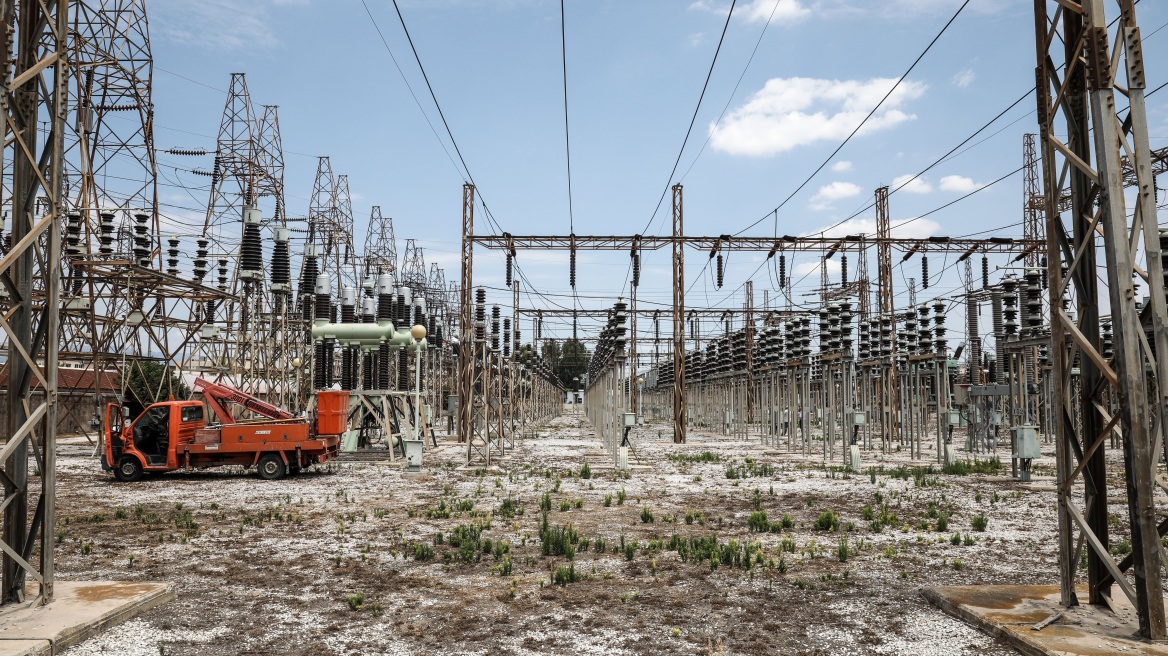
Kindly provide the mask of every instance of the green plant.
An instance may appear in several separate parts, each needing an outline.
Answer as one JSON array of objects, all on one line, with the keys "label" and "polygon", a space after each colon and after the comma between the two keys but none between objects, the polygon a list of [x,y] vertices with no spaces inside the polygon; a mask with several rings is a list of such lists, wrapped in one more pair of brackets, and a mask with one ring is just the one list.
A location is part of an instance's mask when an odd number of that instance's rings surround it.
[{"label": "green plant", "polygon": [[849,554],[849,545],[847,536],[844,536],[839,542],[837,551],[839,562],[843,563],[847,562]]},{"label": "green plant", "polygon": [[422,561],[427,561],[433,558],[434,554],[434,550],[429,544],[423,543],[416,543],[414,550],[414,554],[415,560]]},{"label": "green plant", "polygon": [[508,497],[502,501],[499,508],[494,513],[506,519],[512,519],[517,515],[522,515],[522,508],[510,497]]},{"label": "green plant", "polygon": [[954,570],[961,570],[963,567],[963,562],[959,559],[954,559],[952,562],[952,566]]},{"label": "green plant", "polygon": [[375,617],[379,617],[385,612],[380,602],[375,602],[370,603],[369,607],[370,613]]},{"label": "green plant", "polygon": [[963,546],[973,546],[976,542],[976,538],[970,534],[966,533],[963,538]]},{"label": "green plant", "polygon": [[948,518],[946,514],[942,513],[937,517],[936,527],[936,531],[942,533],[947,532],[948,526]]},{"label": "green plant", "polygon": [[560,566],[553,572],[552,580],[553,584],[558,585],[565,586],[569,583],[574,583],[580,578],[575,571],[574,567],[574,563],[569,563],[568,567]]},{"label": "green plant", "polygon": [[617,495],[617,505],[623,505],[627,497],[626,492],[623,486],[622,486]]},{"label": "green plant", "polygon": [[642,523],[654,523],[654,516],[650,508],[646,505],[644,505],[640,516]]},{"label": "green plant", "polygon": [[581,479],[590,479],[592,474],[590,467],[588,462],[586,461],[583,465],[580,471],[579,475]]},{"label": "green plant", "polygon": [[540,502],[539,507],[542,512],[547,512],[551,510],[552,504],[551,494],[545,491],[541,498]]},{"label": "green plant", "polygon": [[362,610],[364,606],[364,600],[365,598],[363,593],[359,593],[348,596],[347,600],[348,606],[350,610],[356,612]]},{"label": "green plant", "polygon": [[828,510],[821,513],[818,517],[815,524],[815,529],[821,531],[838,531],[839,527],[839,518],[834,511]]},{"label": "green plant", "polygon": [[609,493],[604,496],[603,503],[603,507],[609,507],[612,505],[612,501],[613,497],[611,493]]},{"label": "green plant", "polygon": [[961,543],[961,535],[958,533],[953,533],[950,537],[950,543],[955,546],[962,544]]},{"label": "green plant", "polygon": [[575,554],[575,546],[579,540],[578,534],[571,524],[564,526],[548,527],[545,515],[544,526],[540,529],[541,553],[545,556],[555,556],[562,555],[573,561]]},{"label": "green plant", "polygon": [[974,531],[980,532],[984,532],[988,525],[988,519],[984,514],[980,513],[971,519],[971,525]]},{"label": "green plant", "polygon": [[770,526],[767,514],[765,510],[760,510],[752,512],[747,521],[748,530],[751,532],[769,532]]}]

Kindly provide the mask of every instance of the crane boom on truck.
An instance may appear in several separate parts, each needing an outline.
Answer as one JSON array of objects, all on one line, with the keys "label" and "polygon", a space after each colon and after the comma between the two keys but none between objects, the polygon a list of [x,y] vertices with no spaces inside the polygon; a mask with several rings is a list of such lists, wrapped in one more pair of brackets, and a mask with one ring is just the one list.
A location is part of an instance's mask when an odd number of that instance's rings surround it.
[{"label": "crane boom on truck", "polygon": [[[127,424],[122,406],[111,403],[106,407],[102,467],[113,472],[119,481],[137,481],[146,473],[236,465],[256,468],[260,478],[272,480],[315,464],[321,464],[336,458],[342,434],[347,430],[349,395],[348,391],[319,391],[313,417],[300,417],[237,389],[197,378],[194,389],[203,394],[203,400],[166,401],[153,404]],[[238,421],[227,405],[234,404],[260,415],[265,419]],[[206,422],[206,407],[210,407],[218,422],[211,425]]]}]

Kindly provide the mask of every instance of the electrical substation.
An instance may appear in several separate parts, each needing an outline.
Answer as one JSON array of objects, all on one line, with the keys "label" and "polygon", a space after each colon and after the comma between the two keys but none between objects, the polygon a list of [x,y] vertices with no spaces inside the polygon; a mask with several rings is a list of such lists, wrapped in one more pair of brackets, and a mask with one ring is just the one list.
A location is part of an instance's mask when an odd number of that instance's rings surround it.
[{"label": "electrical substation", "polygon": [[[222,3],[249,32],[241,69],[266,43],[251,15],[275,21],[275,6],[353,18],[379,59],[363,76],[390,76],[418,126],[387,110],[335,117],[337,98],[299,115],[294,90],[239,71],[212,81],[192,55],[185,68],[154,54],[196,47],[182,21],[219,13],[140,0],[0,1],[5,46],[0,251],[0,655],[35,654],[1168,654],[1164,593],[1168,551],[1168,307],[1168,229],[1158,225],[1167,160],[1163,57],[1157,59],[1164,9],[1138,0],[1038,0],[1024,7],[956,0],[925,9],[899,0],[883,11],[808,0],[697,2],[685,10],[718,23],[688,41],[702,52],[704,84],[653,216],[590,217],[587,179],[588,110],[576,110],[572,76],[591,65],[571,36],[598,8],[578,2],[499,8],[555,26],[555,142],[536,146],[566,161],[566,217],[527,217],[492,204],[510,171],[490,169],[488,148],[464,135],[460,105],[482,103],[487,131],[506,128],[485,99],[447,87],[432,53],[466,44],[434,40],[424,12],[494,21],[483,7],[420,7],[418,3]],[[780,120],[766,89],[808,83],[804,77],[775,78],[747,101],[737,84],[779,70],[758,48],[799,22],[920,11],[919,57],[879,62],[894,73],[855,100],[822,154],[803,151],[771,186],[791,195],[755,221],[716,212],[733,179],[754,180],[721,146],[729,123],[763,106],[761,122]],[[921,170],[867,190],[841,180],[818,188],[861,203],[853,214],[816,219],[788,201],[853,166],[836,155],[898,121],[928,119],[898,108],[927,88],[913,81],[971,21],[1018,21],[1030,89],[993,118],[946,110],[944,131],[930,136]],[[937,186],[956,195],[926,212],[916,204],[951,162],[993,138],[1011,139],[1006,174],[983,184],[951,174]],[[423,163],[397,181],[353,152],[411,160],[415,129],[458,174],[434,188]],[[160,92],[173,83],[212,92],[215,104],[183,99],[185,118],[171,124]],[[325,116],[363,133],[325,156],[284,144],[324,144]],[[686,178],[708,147],[728,178]],[[1010,216],[984,215],[973,205],[1008,188]],[[881,153],[880,175],[899,174],[903,153]],[[394,221],[390,208],[409,201],[427,213]],[[534,200],[547,181],[522,180]],[[707,95],[730,95],[720,116]],[[605,159],[642,159],[634,147]],[[848,92],[839,78],[822,97]]]}]

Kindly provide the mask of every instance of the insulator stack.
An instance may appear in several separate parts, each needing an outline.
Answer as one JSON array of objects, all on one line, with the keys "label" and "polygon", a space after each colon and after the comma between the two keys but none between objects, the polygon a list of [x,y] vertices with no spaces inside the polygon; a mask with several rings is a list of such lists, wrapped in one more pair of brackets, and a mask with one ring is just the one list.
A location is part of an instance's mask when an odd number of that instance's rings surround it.
[{"label": "insulator stack", "polygon": [[948,360],[948,352],[946,335],[947,331],[945,324],[945,304],[939,299],[934,302],[933,308],[934,310],[934,349],[938,359],[944,360]]},{"label": "insulator stack", "polygon": [[929,354],[934,352],[933,338],[933,334],[930,328],[930,320],[929,309],[926,304],[920,304],[917,309],[919,325],[918,329],[919,341],[919,350],[921,354]]},{"label": "insulator stack", "polygon": [[[437,348],[443,347],[444,339],[444,329],[443,324],[439,323],[435,327],[433,335],[433,345]],[[517,338],[518,340],[518,331],[516,331]]]},{"label": "insulator stack", "polygon": [[[369,390],[375,389],[375,357],[372,351],[367,351],[363,353],[361,361],[361,383],[362,389]],[[361,323],[370,324],[374,323],[375,313],[375,300],[371,297],[365,297],[362,301]]]},{"label": "insulator stack", "polygon": [[115,215],[111,212],[99,212],[100,225],[99,228],[100,232],[99,241],[99,253],[104,256],[112,255],[113,249],[114,231],[115,233],[114,221]]},{"label": "insulator stack", "polygon": [[399,391],[410,390],[409,377],[409,361],[407,349],[402,348],[397,350],[398,360],[398,383],[397,387]]},{"label": "insulator stack", "polygon": [[150,265],[151,246],[151,240],[149,232],[149,215],[142,213],[138,213],[134,215],[135,222],[134,225],[134,244],[133,248],[134,262],[140,266],[147,267]]},{"label": "insulator stack", "polygon": [[902,352],[906,354],[910,354],[914,355],[919,354],[919,339],[918,324],[916,318],[916,313],[911,310],[904,316],[903,326],[904,332],[904,338],[903,340],[905,347]]},{"label": "insulator stack", "polygon": [[426,326],[427,324],[426,319],[424,298],[418,298],[413,308],[413,318],[412,325],[417,325]]},{"label": "insulator stack", "polygon": [[511,354],[511,320],[509,317],[503,319],[503,346],[502,344],[504,358],[509,358]]},{"label": "insulator stack", "polygon": [[[332,385],[332,360],[331,355],[333,340],[315,340],[314,345],[314,388],[319,389],[326,389]],[[329,293],[331,288],[331,282],[327,274],[320,274],[316,278],[313,290],[315,297],[315,319],[319,322],[325,322],[329,321],[330,305]]]},{"label": "insulator stack", "polygon": [[847,287],[848,281],[848,260],[846,254],[842,254],[840,259],[841,269],[840,279],[841,281],[841,287]]},{"label": "insulator stack", "polygon": [[[993,331],[995,339],[995,363],[998,371],[1004,371],[1006,362],[1006,337],[1004,323],[1003,297],[1000,290],[995,289],[991,291],[991,307]],[[995,377],[991,382],[997,382]]]},{"label": "insulator stack", "polygon": [[[345,345],[342,351],[342,363],[341,386],[343,390],[353,390],[356,386],[357,351],[355,347]],[[357,323],[357,290],[353,287],[345,287],[342,293],[341,312],[341,322],[345,324]]]},{"label": "insulator stack", "polygon": [[576,250],[574,236],[573,234],[572,242],[570,248],[570,287],[575,290],[576,284]]},{"label": "insulator stack", "polygon": [[1046,256],[1042,256],[1040,259],[1041,290],[1047,290],[1049,286],[1048,275],[1048,262]]},{"label": "insulator stack", "polygon": [[260,210],[252,207],[245,207],[243,211],[243,233],[240,248],[240,278],[245,280],[262,278],[263,264],[262,239],[260,234],[262,218]]},{"label": "insulator stack", "polygon": [[989,289],[990,285],[989,280],[989,265],[988,256],[983,255],[981,264],[982,268],[982,277],[983,289]]},{"label": "insulator stack", "polygon": [[308,242],[305,246],[299,289],[299,297],[302,301],[302,319],[307,322],[315,316],[312,308],[313,288],[319,269],[318,258],[316,245]]},{"label": "insulator stack", "polygon": [[196,255],[193,261],[193,275],[200,284],[205,277],[207,272],[208,256],[208,240],[200,237],[197,241]]},{"label": "insulator stack", "polygon": [[840,337],[840,347],[842,352],[849,357],[852,355],[853,342],[852,337],[853,328],[852,321],[853,317],[851,303],[843,300],[839,305]]},{"label": "insulator stack", "polygon": [[928,289],[930,281],[929,280],[928,257],[923,255],[921,260],[922,274],[922,285],[923,289]]},{"label": "insulator stack", "polygon": [[511,252],[507,252],[505,256],[505,267],[506,285],[509,289],[512,285],[513,277],[513,255]]},{"label": "insulator stack", "polygon": [[632,287],[639,287],[640,273],[640,256],[639,252],[635,251],[632,254]]},{"label": "insulator stack", "polygon": [[988,369],[988,384],[997,384],[998,380],[998,363],[996,359],[989,360]]},{"label": "insulator stack", "polygon": [[1041,331],[1042,323],[1041,280],[1040,270],[1031,268],[1026,270],[1024,276],[1026,298],[1025,313],[1025,320],[1026,332],[1032,336],[1036,335]]},{"label": "insulator stack", "polygon": [[[378,323],[392,323],[394,318],[393,280],[390,274],[384,273],[378,277],[376,289],[378,295],[377,302],[377,315]],[[375,389],[388,390],[391,384],[390,373],[391,358],[390,345],[388,341],[381,341],[379,345],[374,383]]]},{"label": "insulator stack", "polygon": [[500,347],[500,321],[501,311],[499,305],[493,305],[491,309],[490,340],[490,347],[492,351],[498,351]]},{"label": "insulator stack", "polygon": [[821,352],[829,352],[830,347],[829,322],[829,314],[826,307],[821,307],[818,314],[819,347]]},{"label": "insulator stack", "polygon": [[227,291],[228,273],[228,265],[229,261],[226,259],[218,259],[218,288],[222,291]]},{"label": "insulator stack", "polygon": [[485,307],[486,293],[484,288],[480,287],[476,289],[475,324],[475,339],[480,342],[486,341],[486,309]]},{"label": "insulator stack", "polygon": [[1111,361],[1114,356],[1114,342],[1113,327],[1111,318],[1101,320],[1101,354],[1105,361]]},{"label": "insulator stack", "polygon": [[286,227],[273,229],[274,237],[274,243],[271,264],[271,291],[276,292],[289,293],[291,289],[290,285],[291,277],[290,268],[289,231]]},{"label": "insulator stack", "polygon": [[171,276],[178,276],[179,272],[178,268],[180,249],[180,240],[178,236],[171,236],[168,238],[167,265],[167,274]]},{"label": "insulator stack", "polygon": [[81,228],[81,216],[77,213],[70,213],[67,215],[66,232],[66,254],[71,258],[79,258],[82,254],[82,250],[80,246]]},{"label": "insulator stack", "polygon": [[880,356],[885,358],[890,357],[893,353],[893,348],[892,321],[890,317],[886,316],[882,316],[879,321],[880,323]]},{"label": "insulator stack", "polygon": [[858,344],[858,358],[862,361],[867,360],[871,357],[870,346],[870,340],[869,323],[865,321],[860,321],[858,328],[859,337]]},{"label": "insulator stack", "polygon": [[785,254],[779,254],[779,288],[782,289],[786,287],[786,261]]},{"label": "insulator stack", "polygon": [[1003,279],[1002,284],[1003,289],[1002,298],[1002,309],[1004,333],[1008,338],[1018,333],[1017,309],[1018,305],[1017,284],[1016,280],[1012,275],[1008,275]]},{"label": "insulator stack", "polygon": [[973,385],[982,385],[981,370],[981,343],[978,318],[979,306],[976,299],[971,295],[966,298],[967,342],[969,350],[969,382]]},{"label": "insulator stack", "polygon": [[721,289],[723,285],[724,273],[724,260],[722,254],[718,252],[716,260],[716,285],[718,289]]}]

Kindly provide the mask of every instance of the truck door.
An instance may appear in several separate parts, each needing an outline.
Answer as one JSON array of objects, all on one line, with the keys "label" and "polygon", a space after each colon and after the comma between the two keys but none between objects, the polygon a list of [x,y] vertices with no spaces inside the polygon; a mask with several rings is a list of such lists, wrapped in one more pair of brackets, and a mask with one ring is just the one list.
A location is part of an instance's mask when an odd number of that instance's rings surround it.
[{"label": "truck door", "polygon": [[124,444],[122,434],[124,426],[124,415],[121,405],[114,403],[109,403],[106,408],[104,420],[104,435],[106,447],[106,458],[108,467],[116,466],[122,455]]}]

